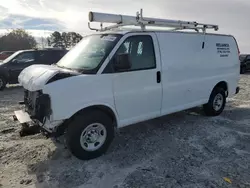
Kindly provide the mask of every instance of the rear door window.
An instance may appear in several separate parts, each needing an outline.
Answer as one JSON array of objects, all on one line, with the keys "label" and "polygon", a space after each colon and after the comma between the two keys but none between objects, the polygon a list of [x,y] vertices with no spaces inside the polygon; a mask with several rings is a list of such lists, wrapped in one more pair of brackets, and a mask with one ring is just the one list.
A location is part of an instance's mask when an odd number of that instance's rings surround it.
[{"label": "rear door window", "polygon": [[52,59],[53,63],[57,63],[66,53],[67,51],[62,50],[60,51],[54,51],[52,57]]},{"label": "rear door window", "polygon": [[62,50],[60,51],[56,51],[53,50],[49,51],[40,51],[39,54],[39,62],[43,64],[51,64],[56,63],[64,56],[66,52]]},{"label": "rear door window", "polygon": [[39,51],[38,56],[39,63],[46,64],[50,64],[50,55],[48,51]]},{"label": "rear door window", "polygon": [[17,60],[17,63],[24,63],[31,62],[35,61],[35,54],[32,50],[31,52],[24,52],[16,56],[18,57],[14,58]]}]

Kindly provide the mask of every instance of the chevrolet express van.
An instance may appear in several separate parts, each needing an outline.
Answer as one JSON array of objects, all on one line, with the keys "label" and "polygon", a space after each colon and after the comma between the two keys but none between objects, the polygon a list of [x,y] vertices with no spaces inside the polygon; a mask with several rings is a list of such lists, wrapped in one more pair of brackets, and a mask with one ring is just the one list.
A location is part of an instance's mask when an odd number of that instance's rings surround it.
[{"label": "chevrolet express van", "polygon": [[[239,53],[236,41],[232,35],[210,34],[203,31],[209,28],[217,28],[217,26],[205,25],[196,23],[165,20],[158,20],[141,18],[131,19],[134,25],[160,25],[171,26],[175,24],[184,27],[181,31],[172,30],[149,30],[144,27],[138,30],[121,29],[101,28],[99,32],[86,36],[55,65],[33,65],[23,70],[19,76],[19,82],[24,88],[24,98],[25,110],[15,112],[16,118],[22,123],[30,121],[36,122],[42,130],[54,135],[60,135],[65,134],[66,142],[69,149],[76,157],[83,160],[96,158],[106,152],[115,135],[115,129],[123,127],[194,107],[202,105],[206,114],[210,116],[216,116],[221,114],[226,104],[227,97],[231,97],[239,92],[238,84],[240,73]],[[100,13],[91,13],[90,21],[100,19],[100,23],[105,19],[116,24],[117,28],[121,26],[115,19],[120,19],[120,15],[107,15]],[[189,26],[197,29],[201,28],[202,32],[184,31]],[[123,22],[127,21],[129,16],[123,16]]]}]

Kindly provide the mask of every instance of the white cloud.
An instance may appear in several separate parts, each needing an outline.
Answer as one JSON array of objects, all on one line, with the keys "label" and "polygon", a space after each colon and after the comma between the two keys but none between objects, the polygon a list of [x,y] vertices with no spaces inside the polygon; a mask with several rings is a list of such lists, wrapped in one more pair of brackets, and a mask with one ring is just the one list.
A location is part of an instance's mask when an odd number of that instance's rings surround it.
[{"label": "white cloud", "polygon": [[135,15],[135,12],[143,7],[145,16],[154,17],[161,17],[161,18],[189,20],[214,24],[218,24],[220,28],[219,32],[234,35],[239,43],[242,53],[250,52],[250,40],[250,35],[248,34],[250,29],[249,19],[250,15],[250,0],[145,0],[142,2],[130,0],[123,1],[117,0],[70,0],[72,1],[64,0],[9,0],[5,1],[1,1],[0,6],[5,7],[4,11],[0,7],[0,21],[8,14],[18,14],[30,17],[59,20],[65,28],[64,30],[73,30],[82,33],[90,32],[87,27],[88,17],[88,11],[97,11],[124,14]]}]

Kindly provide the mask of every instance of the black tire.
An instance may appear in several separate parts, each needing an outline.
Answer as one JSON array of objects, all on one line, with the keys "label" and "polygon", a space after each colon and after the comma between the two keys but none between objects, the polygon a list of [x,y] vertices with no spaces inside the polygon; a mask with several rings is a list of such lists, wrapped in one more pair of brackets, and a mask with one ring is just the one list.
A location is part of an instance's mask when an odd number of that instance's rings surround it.
[{"label": "black tire", "polygon": [[246,72],[246,67],[244,66],[240,68],[240,72],[241,74],[245,74]]},{"label": "black tire", "polygon": [[[83,160],[87,160],[96,158],[104,154],[108,149],[114,137],[114,127],[112,124],[112,119],[107,115],[104,112],[97,110],[93,111],[89,111],[82,114],[76,115],[69,124],[66,133],[66,143],[68,148],[73,155],[79,159]],[[103,125],[105,127],[106,131],[106,138],[103,144],[100,148],[94,151],[88,151],[83,148],[80,141],[81,135],[85,129],[85,128],[94,123],[99,123]]]},{"label": "black tire", "polygon": [[[225,89],[219,88],[219,87],[214,89],[210,96],[209,101],[207,104],[203,105],[203,108],[206,115],[211,116],[216,116],[220,115],[223,111],[225,107],[226,101]],[[220,108],[219,109],[215,109],[214,102],[217,95],[223,96],[222,97],[222,104]]]},{"label": "black tire", "polygon": [[0,77],[0,91],[5,89],[7,83],[5,78],[1,76]]}]

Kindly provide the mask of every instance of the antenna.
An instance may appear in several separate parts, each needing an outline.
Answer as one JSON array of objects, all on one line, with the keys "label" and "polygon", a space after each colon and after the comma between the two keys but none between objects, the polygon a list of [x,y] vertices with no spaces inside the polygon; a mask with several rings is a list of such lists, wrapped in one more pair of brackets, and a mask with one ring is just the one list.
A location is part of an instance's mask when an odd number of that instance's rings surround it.
[{"label": "antenna", "polygon": [[[94,12],[89,12],[89,21],[88,25],[91,30],[100,31],[105,31],[114,29],[118,29],[124,26],[140,26],[142,30],[146,30],[146,26],[151,26],[167,28],[171,28],[174,30],[178,30],[193,29],[198,32],[199,32],[199,30],[206,34],[206,29],[214,29],[216,32],[219,28],[218,25],[208,24],[199,23],[194,21],[187,21],[175,20],[163,19],[155,18],[143,17],[143,9],[140,9],[140,11],[136,12],[136,16],[121,15],[117,14],[113,14]],[[91,27],[90,22],[97,22],[101,23],[101,27],[100,29],[94,28]],[[112,23],[115,24],[107,27],[103,27],[103,23]]]}]

